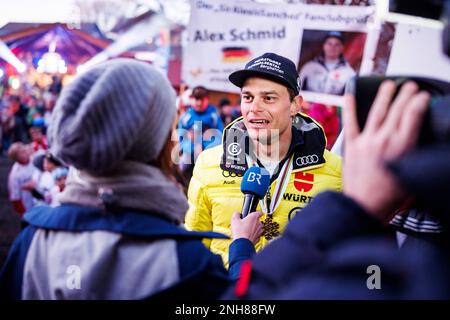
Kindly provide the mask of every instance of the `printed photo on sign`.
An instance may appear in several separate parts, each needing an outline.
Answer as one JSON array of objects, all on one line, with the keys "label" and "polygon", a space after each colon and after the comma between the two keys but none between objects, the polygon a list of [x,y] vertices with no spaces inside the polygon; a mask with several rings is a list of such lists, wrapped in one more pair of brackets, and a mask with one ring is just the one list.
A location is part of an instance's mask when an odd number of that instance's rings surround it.
[{"label": "printed photo on sign", "polygon": [[366,33],[360,32],[345,32],[330,30],[304,30],[303,32],[298,67],[300,78],[302,82],[301,86],[301,90],[322,94],[342,96],[344,94],[347,81],[358,73],[361,65],[366,37]]},{"label": "printed photo on sign", "polygon": [[397,23],[386,22],[381,24],[381,29],[373,59],[373,68],[371,72],[372,75],[377,75],[381,76],[385,75],[388,66],[393,44]]},{"label": "printed photo on sign", "polygon": [[436,25],[431,23],[428,25],[419,25],[419,18],[417,24],[402,22],[397,24],[395,30],[395,35],[392,42],[392,47],[386,71],[386,75],[404,75],[430,78],[448,82],[450,79],[450,65],[447,57],[442,50],[442,36],[443,24]]},{"label": "printed photo on sign", "polygon": [[[373,32],[377,33],[377,37],[373,37],[376,41],[373,52],[368,52],[368,68],[364,69],[365,74],[384,76],[394,76],[398,75],[430,78],[445,81],[450,81],[450,64],[448,64],[448,59],[442,51],[442,32],[443,28],[442,24],[420,18],[412,18],[405,22],[399,16],[380,23],[380,29]],[[414,55],[409,54],[414,51]]]}]

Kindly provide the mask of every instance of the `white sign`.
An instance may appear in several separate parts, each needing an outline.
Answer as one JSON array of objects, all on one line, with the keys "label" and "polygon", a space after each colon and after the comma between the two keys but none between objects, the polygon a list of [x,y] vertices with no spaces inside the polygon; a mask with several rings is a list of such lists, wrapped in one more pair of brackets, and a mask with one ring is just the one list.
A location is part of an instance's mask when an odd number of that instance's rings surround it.
[{"label": "white sign", "polygon": [[[310,37],[318,37],[319,43],[328,31],[337,31],[353,33],[366,33],[375,11],[374,7],[355,7],[327,5],[314,5],[292,4],[275,5],[219,0],[196,0],[191,2],[191,15],[188,30],[188,44],[183,53],[183,68],[182,79],[191,86],[203,85],[212,90],[231,92],[239,92],[238,88],[231,84],[228,79],[229,74],[244,67],[250,60],[266,52],[273,52],[284,56],[290,59],[299,67],[299,63],[305,57],[304,52],[310,49],[310,45],[303,47],[302,40],[307,31],[311,31]],[[361,57],[364,45],[358,50]]]},{"label": "white sign", "polygon": [[422,26],[403,23],[397,23],[396,30],[388,65],[386,72],[387,75],[395,75],[418,76],[432,78],[445,81],[450,81],[450,58],[443,53],[442,42],[442,34],[443,26],[438,27],[430,26]]}]

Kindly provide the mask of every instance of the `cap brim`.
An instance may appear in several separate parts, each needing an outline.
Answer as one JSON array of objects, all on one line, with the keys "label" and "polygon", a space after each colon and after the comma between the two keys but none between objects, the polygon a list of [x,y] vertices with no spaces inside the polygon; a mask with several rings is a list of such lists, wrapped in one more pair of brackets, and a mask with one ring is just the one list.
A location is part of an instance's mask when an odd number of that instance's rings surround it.
[{"label": "cap brim", "polygon": [[282,77],[274,75],[275,74],[260,71],[252,70],[239,70],[234,72],[229,75],[229,81],[238,87],[242,88],[246,80],[251,77],[257,77],[267,79],[281,84],[296,91],[296,89],[292,87],[290,83]]}]

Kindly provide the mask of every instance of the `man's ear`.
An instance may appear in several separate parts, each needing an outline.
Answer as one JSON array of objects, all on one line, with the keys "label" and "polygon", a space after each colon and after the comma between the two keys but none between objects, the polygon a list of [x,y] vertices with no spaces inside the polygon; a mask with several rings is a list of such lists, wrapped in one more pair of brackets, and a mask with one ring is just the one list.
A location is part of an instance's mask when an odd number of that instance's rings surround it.
[{"label": "man's ear", "polygon": [[290,107],[291,115],[292,116],[300,112],[302,103],[303,103],[303,98],[300,96],[296,96],[291,103],[291,109]]}]

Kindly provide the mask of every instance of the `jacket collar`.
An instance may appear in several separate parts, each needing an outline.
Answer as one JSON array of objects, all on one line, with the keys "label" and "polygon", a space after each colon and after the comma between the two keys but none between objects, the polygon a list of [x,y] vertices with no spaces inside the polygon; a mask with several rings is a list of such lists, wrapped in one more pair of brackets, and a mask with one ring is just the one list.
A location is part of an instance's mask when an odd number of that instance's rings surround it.
[{"label": "jacket collar", "polygon": [[[293,170],[307,170],[323,166],[326,162],[323,156],[326,145],[326,137],[323,129],[318,123],[308,116],[299,113],[295,116],[292,128],[293,132],[291,144],[286,158],[294,154]],[[249,166],[247,162],[247,155],[251,154],[251,149],[250,138],[248,134],[243,121],[242,116],[231,123],[225,128],[222,141],[223,150],[223,154],[220,166],[222,170],[235,173],[239,176],[243,175]]]},{"label": "jacket collar", "polygon": [[[316,61],[326,69],[326,70],[330,71],[332,70],[328,70],[328,68],[325,62],[325,58],[323,54],[320,54],[316,59]],[[335,68],[337,69],[338,68],[346,65],[346,61],[343,55],[341,54],[338,60],[338,62]]]},{"label": "jacket collar", "polygon": [[167,220],[159,216],[149,214],[136,211],[130,211],[110,212],[97,208],[65,204],[60,206],[52,208],[47,206],[42,206],[36,207],[27,213],[23,218],[31,225],[40,228],[54,230],[77,232],[102,230],[134,236],[150,238],[220,238],[227,239],[227,236],[213,232],[194,232],[186,230]]},{"label": "jacket collar", "polygon": [[188,202],[181,189],[158,168],[154,166],[134,161],[123,161],[116,165],[116,168],[107,175],[100,176],[91,174],[85,171],[80,171],[73,168],[70,169],[65,188],[59,199],[62,204],[75,204],[87,207],[96,207],[100,209],[106,208],[113,210],[117,207],[121,211],[145,211],[157,214],[172,221],[179,223],[183,223],[188,206]]}]

